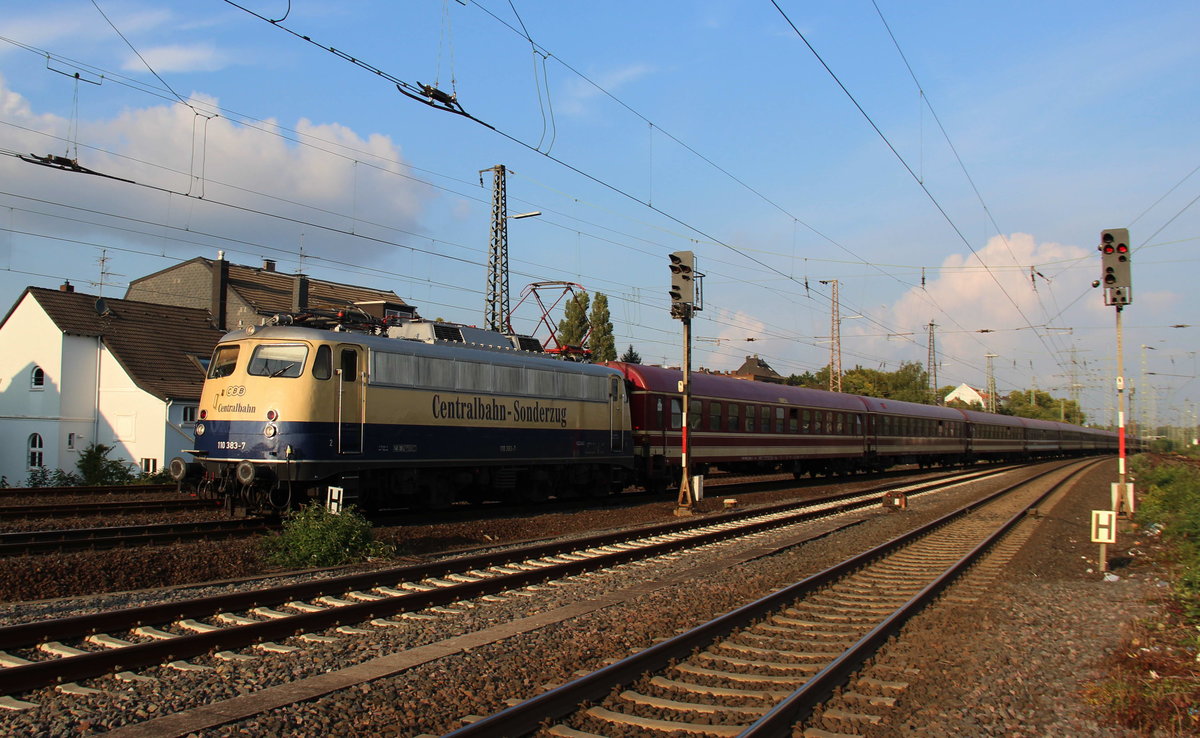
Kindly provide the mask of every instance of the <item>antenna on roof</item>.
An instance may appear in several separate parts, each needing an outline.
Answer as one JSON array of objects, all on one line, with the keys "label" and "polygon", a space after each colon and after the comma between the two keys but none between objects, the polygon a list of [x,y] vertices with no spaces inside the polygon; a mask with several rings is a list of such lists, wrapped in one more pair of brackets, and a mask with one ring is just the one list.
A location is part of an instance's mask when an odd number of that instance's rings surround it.
[{"label": "antenna on roof", "polygon": [[99,297],[95,300],[94,308],[97,314],[102,317],[106,317],[112,314],[111,310],[103,297]]}]

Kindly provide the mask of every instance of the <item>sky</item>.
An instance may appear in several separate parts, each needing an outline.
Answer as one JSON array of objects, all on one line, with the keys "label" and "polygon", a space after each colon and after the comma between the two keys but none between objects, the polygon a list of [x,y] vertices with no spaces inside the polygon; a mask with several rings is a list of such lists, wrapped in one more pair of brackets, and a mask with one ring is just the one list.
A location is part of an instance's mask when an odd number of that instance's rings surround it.
[{"label": "sky", "polygon": [[[1124,226],[1132,233],[1134,302],[1121,313],[1124,370],[1138,423],[1193,424],[1200,393],[1196,355],[1200,323],[1200,204],[1200,6],[1193,2],[897,2],[893,0],[556,3],[521,0],[264,0],[155,3],[136,0],[0,0],[0,303],[7,309],[28,285],[53,288],[68,280],[81,292],[120,297],[131,280],[198,256],[252,265],[275,259],[279,271],[394,291],[426,316],[479,325],[484,319],[494,166],[506,166],[507,212],[542,215],[507,222],[514,328],[545,337],[528,284],[562,280],[608,296],[619,350],[632,345],[647,363],[681,364],[682,328],[669,315],[667,254],[690,249],[703,275],[703,306],[693,323],[694,365],[729,371],[755,353],[783,375],[818,370],[831,361],[831,290],[837,281],[841,366],[894,370],[904,362],[927,363],[933,327],[938,384],[986,387],[989,353],[999,393],[1036,388],[1080,401],[1092,421],[1115,422],[1117,315],[1091,283],[1100,276],[1099,231]],[[403,95],[424,85],[455,96],[457,112]],[[17,157],[61,155],[100,176],[33,164]]]}]

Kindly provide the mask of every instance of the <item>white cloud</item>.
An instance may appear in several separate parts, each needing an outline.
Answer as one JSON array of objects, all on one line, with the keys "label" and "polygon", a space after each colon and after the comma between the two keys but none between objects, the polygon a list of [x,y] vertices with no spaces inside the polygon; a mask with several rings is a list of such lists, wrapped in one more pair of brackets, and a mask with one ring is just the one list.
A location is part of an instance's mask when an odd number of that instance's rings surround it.
[{"label": "white cloud", "polygon": [[187,72],[208,72],[222,70],[228,63],[228,55],[217,50],[211,43],[197,43],[199,44],[158,46],[139,50],[141,57],[133,53],[128,54],[122,66],[123,71],[143,73],[147,71],[147,65],[159,74]]},{"label": "white cloud", "polygon": [[602,90],[615,94],[623,87],[644,77],[655,71],[653,67],[643,64],[631,64],[623,67],[592,75],[595,85],[580,79],[574,79],[568,84],[564,98],[554,103],[556,111],[569,115],[581,115],[588,112],[588,102],[604,94]]},{"label": "white cloud", "polygon": [[[59,235],[93,241],[116,238],[152,244],[154,250],[189,258],[205,248],[176,242],[173,238],[197,239],[156,225],[167,224],[248,242],[246,254],[230,254],[248,264],[272,248],[296,251],[302,240],[306,254],[344,262],[374,263],[397,252],[394,247],[337,233],[329,229],[400,242],[408,238],[392,229],[416,230],[431,198],[428,188],[396,174],[408,171],[400,147],[386,135],[361,134],[341,124],[300,120],[286,139],[276,120],[255,129],[219,116],[207,121],[182,104],[165,104],[127,110],[112,119],[79,122],[79,162],[85,167],[155,188],[193,195],[187,199],[145,187],[33,166],[9,157],[0,162],[0,179],[22,182],[19,192],[51,204],[38,207],[91,221],[107,220],[107,213],[144,222],[112,221],[120,226],[160,232],[162,237],[137,236],[52,220],[42,227]],[[0,107],[6,120],[32,131],[9,128],[5,133],[5,148],[36,153],[76,154],[67,141],[69,120],[37,112],[0,77]],[[201,109],[215,109],[217,100],[195,96],[194,103]],[[100,215],[52,207],[58,204],[84,208]],[[122,270],[131,275],[139,273],[132,265]],[[313,145],[297,145],[294,137]]]}]

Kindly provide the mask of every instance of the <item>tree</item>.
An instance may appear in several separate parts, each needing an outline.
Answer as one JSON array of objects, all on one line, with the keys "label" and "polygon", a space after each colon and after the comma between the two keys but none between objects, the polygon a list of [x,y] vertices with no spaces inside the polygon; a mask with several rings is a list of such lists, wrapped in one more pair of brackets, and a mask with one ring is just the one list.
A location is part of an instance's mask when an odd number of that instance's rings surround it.
[{"label": "tree", "polygon": [[560,346],[582,346],[584,340],[588,333],[588,311],[590,300],[586,292],[574,296],[566,303],[564,315],[558,326],[557,338]]},{"label": "tree", "polygon": [[632,345],[631,343],[625,352],[620,356],[620,361],[633,364],[642,364],[642,358]]},{"label": "tree", "polygon": [[602,293],[596,293],[590,312],[590,323],[592,331],[589,341],[591,352],[591,360],[596,363],[616,360],[617,356],[615,341],[607,297]]}]

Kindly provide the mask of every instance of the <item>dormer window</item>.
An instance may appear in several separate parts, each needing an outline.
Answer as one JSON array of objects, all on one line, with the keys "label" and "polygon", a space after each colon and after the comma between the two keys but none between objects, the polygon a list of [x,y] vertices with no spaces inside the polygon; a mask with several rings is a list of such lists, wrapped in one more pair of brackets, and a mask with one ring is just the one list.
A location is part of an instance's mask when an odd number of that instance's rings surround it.
[{"label": "dormer window", "polygon": [[35,366],[31,371],[30,386],[32,390],[40,390],[44,389],[45,383],[45,374],[44,369],[39,366]]}]

